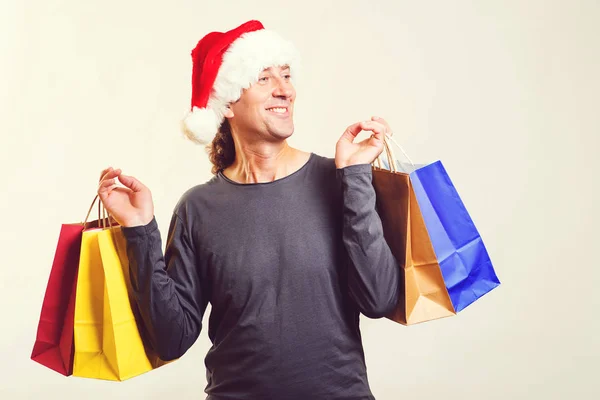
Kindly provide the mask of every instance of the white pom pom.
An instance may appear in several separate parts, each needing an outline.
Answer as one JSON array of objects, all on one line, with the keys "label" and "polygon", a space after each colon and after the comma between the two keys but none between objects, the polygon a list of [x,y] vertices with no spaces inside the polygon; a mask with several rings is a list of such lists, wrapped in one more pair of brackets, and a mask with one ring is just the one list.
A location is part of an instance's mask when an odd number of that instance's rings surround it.
[{"label": "white pom pom", "polygon": [[211,142],[218,131],[222,122],[222,120],[212,108],[204,108],[202,109],[194,107],[192,111],[187,114],[183,121],[183,132],[189,139],[200,144],[207,144]]}]

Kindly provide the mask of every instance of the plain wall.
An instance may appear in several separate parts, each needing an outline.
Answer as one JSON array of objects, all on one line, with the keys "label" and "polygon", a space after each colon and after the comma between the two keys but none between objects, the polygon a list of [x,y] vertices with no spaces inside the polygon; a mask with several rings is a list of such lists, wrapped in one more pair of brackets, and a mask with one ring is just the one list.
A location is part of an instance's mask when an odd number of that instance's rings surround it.
[{"label": "plain wall", "polygon": [[100,171],[109,164],[139,178],[151,188],[163,241],[173,207],[185,190],[212,177],[205,150],[185,139],[178,128],[190,100],[191,50],[202,36],[212,30],[225,31],[254,18],[295,42],[303,55],[303,74],[297,86],[296,130],[290,144],[332,158],[336,141],[348,125],[376,114],[388,120],[396,138],[415,162],[443,161],[485,241],[502,285],[456,316],[407,328],[388,320],[360,319],[370,382],[376,399],[600,399],[598,317],[600,313],[598,246],[598,172],[600,65],[600,3],[596,1],[331,1],[263,2],[147,1],[3,0],[0,4],[0,125],[2,170],[0,300],[0,399],[60,398],[65,399],[203,399],[206,381],[203,358],[210,345],[205,328],[196,344],[183,358],[165,367],[121,383],[63,377],[29,359],[61,223],[82,221],[94,196]]}]

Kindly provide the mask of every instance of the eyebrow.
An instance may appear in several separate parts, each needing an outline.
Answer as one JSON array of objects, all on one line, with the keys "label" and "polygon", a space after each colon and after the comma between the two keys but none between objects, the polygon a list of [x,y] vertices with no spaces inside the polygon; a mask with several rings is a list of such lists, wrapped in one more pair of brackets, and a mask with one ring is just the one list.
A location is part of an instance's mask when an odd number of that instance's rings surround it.
[{"label": "eyebrow", "polygon": [[[286,65],[281,66],[282,71],[289,70],[291,70],[290,66],[286,64]],[[270,67],[263,69],[263,73],[271,70],[275,67]]]}]

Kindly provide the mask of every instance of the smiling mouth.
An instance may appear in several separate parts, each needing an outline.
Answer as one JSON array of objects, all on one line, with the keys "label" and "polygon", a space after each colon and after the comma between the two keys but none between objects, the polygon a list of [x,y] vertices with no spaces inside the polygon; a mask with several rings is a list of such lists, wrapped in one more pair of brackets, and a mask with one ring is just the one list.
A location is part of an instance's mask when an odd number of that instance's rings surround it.
[{"label": "smiling mouth", "polygon": [[282,115],[286,114],[288,112],[288,108],[286,107],[274,107],[270,108],[267,108],[267,111]]}]

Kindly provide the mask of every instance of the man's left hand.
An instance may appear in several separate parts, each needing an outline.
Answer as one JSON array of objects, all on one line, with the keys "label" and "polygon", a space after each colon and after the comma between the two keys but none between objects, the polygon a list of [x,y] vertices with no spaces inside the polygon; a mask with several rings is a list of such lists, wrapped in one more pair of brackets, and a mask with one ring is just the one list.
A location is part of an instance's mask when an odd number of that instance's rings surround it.
[{"label": "man's left hand", "polygon": [[[384,119],[377,117],[372,117],[370,121],[366,121],[358,122],[348,127],[336,144],[335,163],[337,168],[343,168],[351,165],[364,164],[371,164],[382,152],[384,148],[384,141],[385,135],[391,136],[392,132],[388,124]],[[358,143],[354,143],[356,136],[363,131],[372,131],[373,133],[370,137]]]}]

